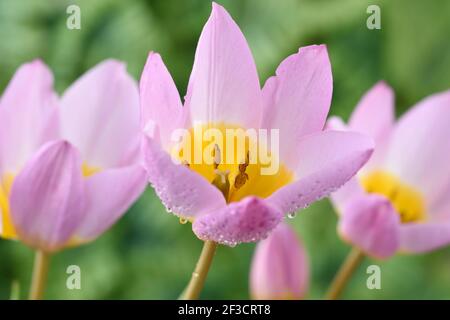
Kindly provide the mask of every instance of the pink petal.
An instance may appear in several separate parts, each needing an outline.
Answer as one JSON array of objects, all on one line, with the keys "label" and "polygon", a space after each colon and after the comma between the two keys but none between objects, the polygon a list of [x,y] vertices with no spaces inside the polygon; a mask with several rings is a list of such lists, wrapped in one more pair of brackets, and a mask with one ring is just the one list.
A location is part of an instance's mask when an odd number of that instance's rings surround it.
[{"label": "pink petal", "polygon": [[263,128],[280,130],[280,156],[282,161],[290,167],[295,167],[299,160],[291,149],[297,144],[299,139],[304,135],[322,130],[330,107],[332,92],[332,79],[331,68],[326,45],[301,47],[298,53],[290,56],[283,61],[277,69],[276,76],[268,79],[263,89],[263,97],[264,109],[262,123]]},{"label": "pink petal", "polygon": [[254,197],[247,197],[238,202],[233,202],[218,210],[196,218],[193,224],[193,230],[197,237],[203,240],[209,240],[230,246],[234,246],[243,242],[255,242],[265,238],[269,233],[272,230],[276,227],[283,217],[282,213],[269,205],[262,199]]},{"label": "pink petal", "polygon": [[434,250],[450,244],[450,221],[443,223],[435,223],[437,222],[428,223],[406,224],[401,226],[400,231],[400,246],[402,251],[413,253],[422,253]]},{"label": "pink petal", "polygon": [[2,123],[0,127],[0,165],[1,175],[8,173],[17,173],[29,158],[42,144],[51,139],[55,139],[58,135],[57,112],[57,97],[53,88],[53,75],[46,65],[41,60],[34,60],[35,61],[23,65],[18,69],[6,89],[0,101],[0,116]]},{"label": "pink petal", "polygon": [[373,143],[371,139],[363,135],[356,133],[336,131],[331,130],[309,135],[300,140],[296,146],[296,152],[299,158],[299,164],[296,170],[296,181],[274,192],[267,200],[278,208],[283,212],[294,212],[331,193],[351,179],[356,173],[368,160],[373,150]]},{"label": "pink petal", "polygon": [[100,235],[113,225],[128,209],[143,191],[147,183],[145,171],[141,165],[133,165],[131,166],[106,170],[91,176],[87,181],[87,203],[86,214],[76,232],[76,237],[84,241],[88,241],[92,240]]},{"label": "pink petal", "polygon": [[44,145],[26,164],[24,168],[15,179],[13,183],[10,198],[10,203],[12,218],[19,237],[24,243],[32,247],[46,251],[54,251],[60,249],[65,245],[84,217],[85,211],[85,191],[81,173],[81,163],[79,155],[75,148],[65,141],[56,141]]},{"label": "pink petal", "polygon": [[85,162],[92,167],[107,168],[130,164],[136,161],[127,162],[130,153],[134,155],[139,147],[139,101],[137,85],[134,80],[128,75],[124,64],[114,60],[106,60],[90,70],[75,82],[72,86],[67,89],[62,98],[61,123],[63,136],[76,146],[80,151]]},{"label": "pink petal", "polygon": [[162,141],[162,145],[167,146],[171,140],[171,133],[176,129],[185,127],[185,114],[177,89],[169,72],[163,62],[159,54],[151,52],[148,57],[140,82],[141,123],[141,127],[145,129],[151,121],[158,126]]},{"label": "pink petal", "polygon": [[342,215],[344,209],[350,201],[356,197],[366,195],[365,191],[360,184],[357,177],[353,177],[346,183],[335,192],[330,195],[330,197],[338,215]]},{"label": "pink petal", "polygon": [[394,96],[393,90],[385,82],[380,81],[365,94],[361,99],[356,108],[353,112],[349,121],[349,129],[366,134],[374,139],[375,143],[375,150],[369,162],[363,169],[370,170],[379,166],[384,160],[389,141],[390,136],[394,126],[395,115]]},{"label": "pink petal", "polygon": [[250,274],[250,288],[252,299],[259,299],[270,300],[279,299],[301,299],[305,296],[308,285],[308,277],[309,273],[306,253],[300,240],[292,229],[288,225],[281,223],[270,235],[268,238],[258,243],[253,257]]},{"label": "pink petal", "polygon": [[367,135],[372,137],[377,141],[392,129],[395,117],[394,102],[394,94],[392,89],[385,82],[380,81],[367,92],[364,95],[361,99],[350,117],[349,124],[350,128],[356,131],[367,134]]},{"label": "pink petal", "polygon": [[360,248],[368,254],[377,258],[387,258],[395,254],[399,246],[399,233],[400,221],[399,216],[388,200],[382,196],[376,195],[363,195],[355,198],[347,204],[339,221],[339,232],[346,240]]},{"label": "pink petal", "polygon": [[256,68],[251,52],[245,39],[239,28],[224,8],[213,2],[211,16],[204,27],[196,50],[195,59],[188,87],[188,92],[186,98],[186,105],[190,111],[192,122],[217,123],[222,122],[227,124],[240,125],[246,128],[258,128],[260,122],[261,106],[259,81]]},{"label": "pink petal", "polygon": [[428,205],[431,209],[437,200],[441,198],[449,185],[450,175],[450,128],[449,124],[450,114],[450,90],[445,92],[433,95],[423,100],[401,117],[394,131],[387,155],[386,164],[387,169],[401,178],[404,182],[414,186],[424,194]]},{"label": "pink petal", "polygon": [[225,199],[221,192],[204,178],[195,172],[180,164],[176,164],[166,152],[152,139],[148,137],[144,137],[142,146],[144,157],[144,166],[147,171],[148,179],[165,206],[170,211],[177,215],[184,217],[192,217],[216,210],[226,205]]}]

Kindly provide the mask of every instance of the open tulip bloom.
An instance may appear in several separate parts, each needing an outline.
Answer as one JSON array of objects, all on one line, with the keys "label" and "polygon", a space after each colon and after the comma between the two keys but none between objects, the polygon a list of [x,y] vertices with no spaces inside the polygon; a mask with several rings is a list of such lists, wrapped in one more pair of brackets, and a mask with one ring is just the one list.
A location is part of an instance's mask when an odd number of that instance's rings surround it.
[{"label": "open tulip bloom", "polygon": [[300,240],[292,229],[286,223],[280,223],[266,239],[259,242],[256,247],[252,262],[250,274],[250,292],[253,299],[263,300],[294,299],[303,299],[307,291],[309,277],[309,270],[306,253]]},{"label": "open tulip bloom", "polygon": [[[0,114],[3,124],[0,128],[0,167],[1,181],[0,200],[1,210],[0,229],[2,238],[17,239],[40,252],[35,268],[41,269],[46,267],[48,254],[65,248],[92,241],[112,225],[127,209],[142,192],[146,183],[145,172],[140,163],[139,148],[139,107],[137,86],[120,63],[112,60],[101,63],[83,76],[68,89],[60,100],[54,92],[51,71],[41,62],[36,60],[19,68],[5,91],[0,102]],[[33,298],[42,297],[42,282],[35,278]]]},{"label": "open tulip bloom", "polygon": [[329,119],[329,128],[363,132],[375,139],[375,150],[371,159],[357,175],[342,188],[332,195],[333,202],[340,216],[338,229],[341,236],[365,253],[375,258],[387,258],[399,251],[410,253],[420,253],[430,251],[449,244],[450,240],[450,125],[450,91],[436,94],[426,98],[413,107],[394,124],[394,95],[392,89],[381,81],[365,94],[351,116],[347,126],[338,118]]},{"label": "open tulip bloom", "polygon": [[[261,90],[254,61],[247,43],[238,26],[221,6],[213,4],[212,13],[201,34],[183,106],[173,80],[158,54],[150,53],[140,81],[141,111],[141,125],[145,133],[143,141],[144,162],[150,182],[167,209],[185,221],[191,221],[194,233],[206,243],[192,280],[204,281],[204,272],[207,272],[216,243],[232,246],[244,242],[254,242],[265,238],[281,221],[287,213],[294,212],[327,195],[348,181],[369,158],[373,148],[372,140],[359,133],[336,131],[323,131],[332,96],[332,73],[326,47],[322,45],[305,47],[283,61],[273,77],[269,78]],[[225,141],[229,136],[227,129],[271,133],[258,140],[253,136],[247,136],[239,149],[235,138]],[[178,134],[180,130],[185,134],[181,140],[188,146],[179,152],[179,140],[174,139],[174,132]],[[263,170],[269,167],[263,154],[269,155],[276,168],[268,174]],[[189,285],[185,297],[198,297],[198,286],[191,291]]]}]

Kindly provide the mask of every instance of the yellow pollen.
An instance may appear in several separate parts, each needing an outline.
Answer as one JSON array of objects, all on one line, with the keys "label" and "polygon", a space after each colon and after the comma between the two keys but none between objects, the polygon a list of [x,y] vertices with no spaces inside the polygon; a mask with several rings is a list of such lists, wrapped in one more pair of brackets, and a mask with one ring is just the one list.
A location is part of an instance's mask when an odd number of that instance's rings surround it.
[{"label": "yellow pollen", "polygon": [[[270,164],[262,163],[259,154],[269,154],[272,159],[279,156],[268,153],[266,145],[258,144],[254,137],[244,134],[245,130],[237,126],[221,124],[197,125],[189,130],[189,137],[187,141],[188,147],[181,150],[177,150],[173,156],[178,157],[182,164],[204,177],[219,189],[224,195],[227,202],[235,202],[251,195],[263,198],[270,196],[275,191],[293,180],[293,174],[280,162],[278,171],[273,174],[267,175],[261,174],[261,168],[267,168]],[[215,130],[216,135],[222,138],[219,143],[210,136],[207,140],[204,134],[197,134],[199,129],[204,133],[210,129]],[[208,159],[199,160],[195,158],[197,154],[207,155]],[[230,136],[228,129],[239,133]]]},{"label": "yellow pollen", "polygon": [[361,182],[365,190],[369,193],[375,193],[383,195],[389,199],[396,210],[399,213],[402,223],[417,222],[423,221],[425,218],[425,204],[422,195],[415,189],[399,180],[397,177],[387,172],[381,171],[374,171],[362,178]]},{"label": "yellow pollen", "polygon": [[84,177],[89,177],[101,171],[101,168],[93,166],[89,166],[88,164],[84,163],[82,165],[82,173]]},{"label": "yellow pollen", "polygon": [[0,188],[0,206],[1,212],[2,226],[0,229],[0,237],[7,239],[15,239],[17,235],[16,234],[15,229],[12,222],[10,214],[9,201],[9,196],[12,184],[14,179],[14,175],[6,173],[3,177],[1,181]]}]

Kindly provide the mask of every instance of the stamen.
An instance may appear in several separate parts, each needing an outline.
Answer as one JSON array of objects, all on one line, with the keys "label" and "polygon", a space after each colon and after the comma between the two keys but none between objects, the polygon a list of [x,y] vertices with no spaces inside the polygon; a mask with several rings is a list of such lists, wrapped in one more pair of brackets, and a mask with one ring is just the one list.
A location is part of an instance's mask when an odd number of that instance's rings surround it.
[{"label": "stamen", "polygon": [[230,186],[229,179],[229,175],[230,171],[228,170],[223,171],[218,169],[214,169],[215,177],[212,183],[215,186],[221,191],[225,198],[226,199],[228,199],[229,192]]},{"label": "stamen", "polygon": [[214,146],[214,154],[213,152],[214,160],[214,169],[217,169],[221,162],[221,153],[218,145],[216,143]]},{"label": "stamen", "polygon": [[241,188],[246,182],[248,179],[249,181],[249,176],[246,172],[246,168],[248,167],[249,163],[249,153],[247,150],[247,154],[246,159],[244,162],[244,163],[239,164],[239,172],[236,176],[234,183],[234,187],[237,189]]}]

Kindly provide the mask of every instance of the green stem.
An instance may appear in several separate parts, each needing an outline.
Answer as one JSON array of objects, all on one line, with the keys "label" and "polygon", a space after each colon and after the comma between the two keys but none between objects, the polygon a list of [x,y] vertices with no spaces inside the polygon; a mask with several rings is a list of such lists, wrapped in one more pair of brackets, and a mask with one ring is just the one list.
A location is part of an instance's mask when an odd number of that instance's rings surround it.
[{"label": "green stem", "polygon": [[329,300],[337,300],[341,295],[352,275],[360,264],[365,256],[363,252],[359,248],[354,247],[350,252],[344,262],[341,266],[339,270],[329,288],[326,298]]},{"label": "green stem", "polygon": [[182,299],[187,300],[195,300],[199,298],[201,291],[203,287],[215,253],[217,247],[217,243],[210,241],[205,241],[204,245],[194,271],[192,274],[190,281],[184,292],[182,295]]},{"label": "green stem", "polygon": [[39,300],[43,299],[48,273],[50,261],[50,254],[41,250],[37,250],[35,256],[34,266],[33,270],[32,281],[29,297],[30,300]]}]

